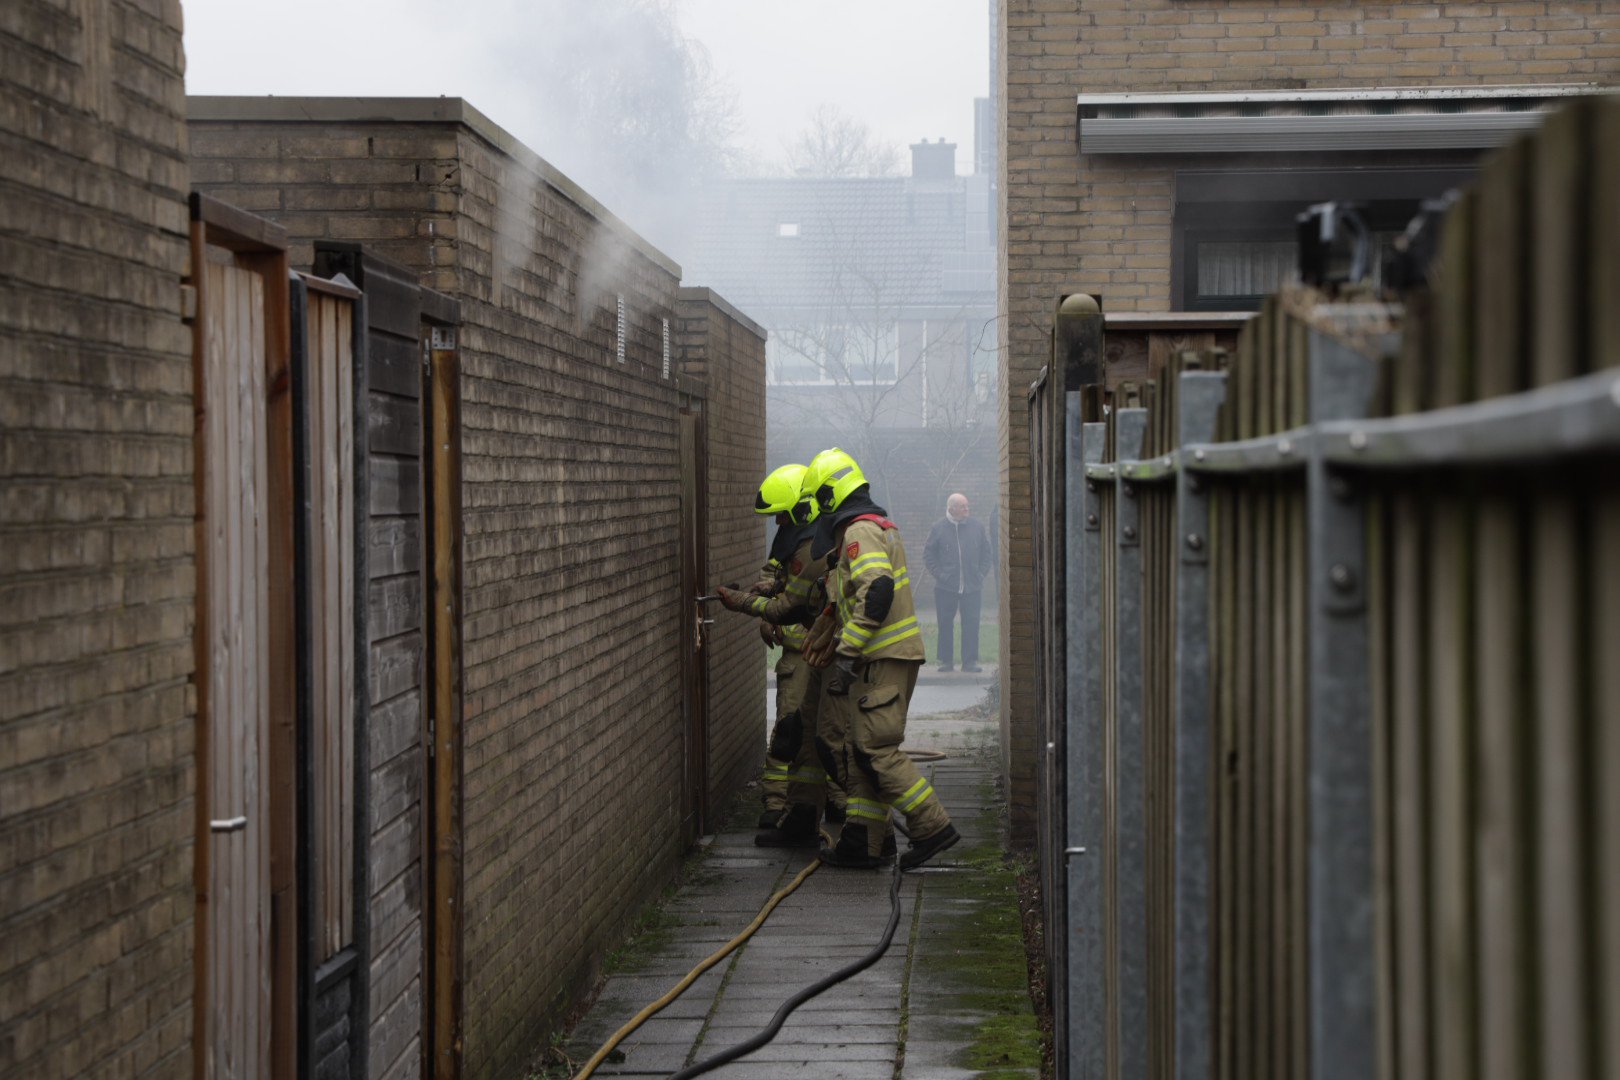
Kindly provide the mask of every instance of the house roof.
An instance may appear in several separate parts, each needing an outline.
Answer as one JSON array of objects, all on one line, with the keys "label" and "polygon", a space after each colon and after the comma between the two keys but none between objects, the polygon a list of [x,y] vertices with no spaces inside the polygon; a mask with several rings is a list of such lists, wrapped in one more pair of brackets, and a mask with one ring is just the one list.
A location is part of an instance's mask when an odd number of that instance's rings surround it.
[{"label": "house roof", "polygon": [[[988,228],[976,218],[987,209],[983,181],[964,177],[934,181],[906,177],[847,179],[782,178],[734,180],[713,185],[702,195],[688,276],[716,287],[746,310],[817,307],[892,309],[970,301],[994,287],[988,271],[980,282],[961,273],[980,258],[969,250],[969,230]],[[994,262],[986,244],[982,253],[987,271]]]}]

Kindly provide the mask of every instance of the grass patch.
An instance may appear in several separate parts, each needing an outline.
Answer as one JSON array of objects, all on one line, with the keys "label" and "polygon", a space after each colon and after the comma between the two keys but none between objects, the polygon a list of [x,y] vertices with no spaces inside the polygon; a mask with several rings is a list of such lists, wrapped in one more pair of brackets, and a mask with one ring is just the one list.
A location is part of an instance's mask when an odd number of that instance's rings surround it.
[{"label": "grass patch", "polygon": [[[978,659],[980,665],[995,664],[999,647],[999,623],[990,619],[983,619],[980,624]],[[938,663],[938,624],[932,613],[924,613],[918,616],[923,628],[923,635],[926,658],[929,664]],[[961,627],[958,621],[955,626],[953,664],[961,664]]]},{"label": "grass patch", "polygon": [[[646,959],[670,942],[678,928],[685,924],[667,911],[667,905],[675,896],[679,886],[673,883],[663,889],[658,896],[644,906],[636,915],[623,942],[607,953],[602,962],[603,976],[609,976],[635,970],[639,958]],[[690,882],[695,874],[682,873],[682,878]]]},{"label": "grass patch", "polygon": [[[952,852],[954,862],[970,871],[928,880],[924,902],[957,901],[949,932],[956,945],[949,956],[933,956],[929,968],[945,965],[944,970],[921,972],[919,978],[943,977],[954,1006],[974,1018],[973,1036],[957,1064],[991,1078],[1022,1076],[1043,1066],[1043,1034],[1031,1001],[1018,886],[1018,860],[1002,850],[999,843],[989,839]],[[981,836],[1000,837],[1000,801],[988,792],[978,825]]]}]

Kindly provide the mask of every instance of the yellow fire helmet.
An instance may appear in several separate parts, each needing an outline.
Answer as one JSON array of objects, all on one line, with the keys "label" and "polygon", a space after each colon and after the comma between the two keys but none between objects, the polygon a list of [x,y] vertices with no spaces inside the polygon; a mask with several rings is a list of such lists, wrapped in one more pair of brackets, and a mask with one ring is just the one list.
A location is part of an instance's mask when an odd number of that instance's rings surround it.
[{"label": "yellow fire helmet", "polygon": [[803,480],[803,495],[813,495],[822,514],[832,513],[850,494],[869,483],[851,455],[836,447],[821,452],[812,459]]},{"label": "yellow fire helmet", "polygon": [[817,507],[813,497],[802,493],[803,480],[808,470],[806,466],[799,464],[788,464],[780,467],[767,476],[761,485],[756,496],[755,513],[763,515],[772,515],[785,512],[789,513],[795,525],[803,525],[814,521],[817,516]]}]

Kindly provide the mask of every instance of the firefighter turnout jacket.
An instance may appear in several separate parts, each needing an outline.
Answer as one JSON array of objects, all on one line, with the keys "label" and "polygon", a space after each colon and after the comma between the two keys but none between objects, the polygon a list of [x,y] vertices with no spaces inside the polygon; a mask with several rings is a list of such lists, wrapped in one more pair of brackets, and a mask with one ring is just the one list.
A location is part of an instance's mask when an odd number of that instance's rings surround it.
[{"label": "firefighter turnout jacket", "polygon": [[789,577],[790,565],[800,544],[814,535],[814,524],[778,526],[773,536],[766,561],[760,568],[758,580],[749,591],[768,597],[774,596],[781,592]]},{"label": "firefighter turnout jacket", "polygon": [[811,533],[805,529],[802,539],[792,553],[781,575],[782,588],[773,595],[751,596],[744,610],[782,628],[785,649],[795,651],[802,649],[808,625],[821,604],[820,580],[823,576],[825,559],[813,565],[810,557]]},{"label": "firefighter turnout jacket", "polygon": [[827,590],[841,624],[837,653],[865,660],[888,659],[924,661],[925,654],[911,589],[903,542],[896,524],[876,512],[856,517],[845,526],[836,555],[837,563],[827,579]]}]

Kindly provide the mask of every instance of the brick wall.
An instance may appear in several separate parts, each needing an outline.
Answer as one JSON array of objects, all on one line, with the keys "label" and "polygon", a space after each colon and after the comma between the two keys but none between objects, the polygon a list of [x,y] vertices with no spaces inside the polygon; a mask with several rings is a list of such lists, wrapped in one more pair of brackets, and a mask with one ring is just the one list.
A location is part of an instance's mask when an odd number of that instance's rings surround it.
[{"label": "brick wall", "polygon": [[[703,288],[682,288],[679,293],[674,329],[674,346],[679,373],[705,385],[704,406],[707,437],[707,487],[710,534],[706,588],[733,582],[747,584],[754,580],[761,562],[765,520],[753,511],[758,485],[768,470],[765,452],[765,331],[714,292]],[[761,770],[766,732],[766,679],[763,642],[759,641],[755,621],[713,611],[705,647],[710,735],[710,803],[717,811],[722,799]]]},{"label": "brick wall", "polygon": [[0,21],[0,943],[0,1072],[8,1076],[189,1076],[192,932],[193,579],[191,341],[178,307],[186,257],[183,65],[178,2],[59,4],[13,0]]},{"label": "brick wall", "polygon": [[[1076,96],[1083,92],[1170,92],[1307,89],[1448,84],[1504,84],[1620,81],[1620,3],[1527,2],[1396,4],[1297,4],[1267,0],[1001,0],[1000,38],[1001,260],[1000,301],[1002,410],[998,422],[1003,493],[1003,569],[1014,588],[1003,592],[1001,625],[1028,626],[1031,618],[1027,414],[1024,391],[1049,357],[1051,312],[1060,291],[1102,292],[1108,311],[1165,310],[1170,306],[1174,167],[1159,159],[1081,157],[1076,142]],[[1015,631],[1002,636],[1002,723],[1016,837],[1032,839],[1034,778],[1032,637]]]},{"label": "brick wall", "polygon": [[[522,1066],[637,906],[670,877],[678,853],[681,731],[678,692],[678,434],[674,379],[662,379],[662,319],[673,319],[678,275],[545,181],[532,162],[514,158],[481,135],[461,130],[456,292],[463,300],[464,523],[466,767],[466,1059],[472,1076],[506,1076]],[[629,331],[624,364],[615,360],[615,308],[624,295]]]},{"label": "brick wall", "polygon": [[[672,876],[680,852],[681,758],[678,544],[679,480],[677,372],[663,378],[663,321],[675,323],[678,268],[542,160],[458,99],[349,102],[339,99],[193,99],[192,144],[197,185],[288,228],[294,265],[306,265],[316,240],[356,240],[421,274],[421,282],[459,299],[463,444],[465,1051],[468,1076],[509,1076],[524,1067],[644,901]],[[380,1053],[374,1026],[372,1077],[413,1074],[414,1062]],[[616,358],[618,297],[626,313],[625,360]],[[749,728],[757,738],[764,708],[762,681]],[[741,384],[717,392],[739,402],[751,390]],[[398,971],[387,982],[407,991],[409,971]],[[389,1003],[373,999],[373,1023]],[[711,449],[725,440],[711,423]],[[739,737],[717,731],[717,747]]]}]

